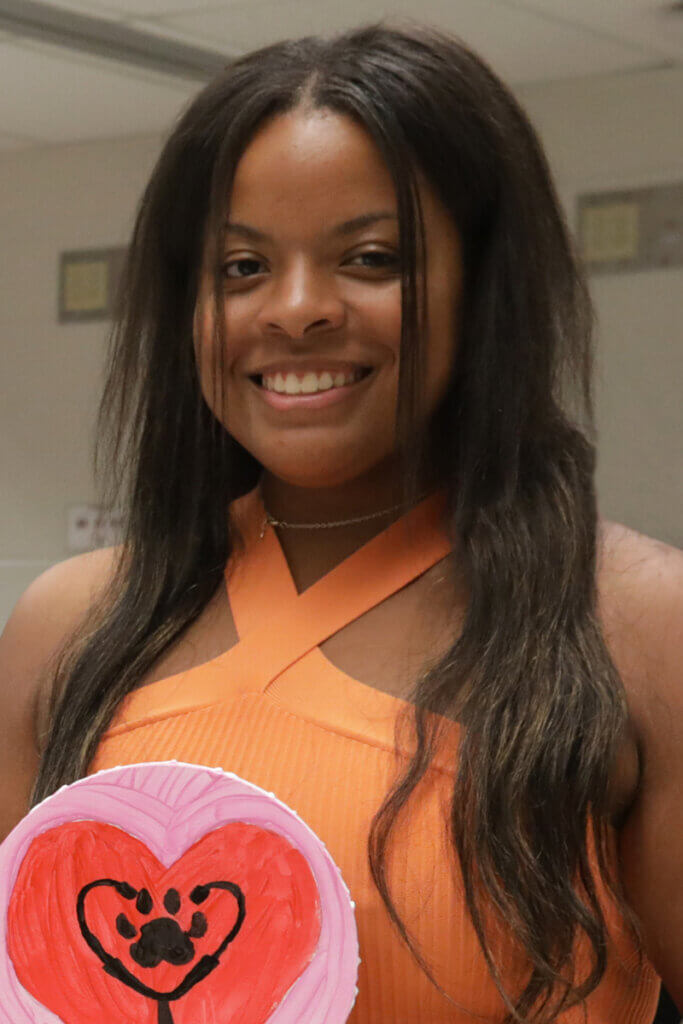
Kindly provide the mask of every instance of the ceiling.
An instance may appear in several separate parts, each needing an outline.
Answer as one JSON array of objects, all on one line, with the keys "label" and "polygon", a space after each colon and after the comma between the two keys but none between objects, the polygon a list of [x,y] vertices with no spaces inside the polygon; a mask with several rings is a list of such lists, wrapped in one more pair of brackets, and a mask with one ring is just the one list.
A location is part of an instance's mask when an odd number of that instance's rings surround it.
[{"label": "ceiling", "polygon": [[[47,0],[41,0],[56,15],[64,12],[103,20],[102,28],[146,44],[141,34],[151,37],[149,50],[169,48],[203,51],[215,63],[217,53],[230,57],[281,38],[315,33],[328,34],[351,26],[387,18],[424,21],[456,33],[488,60],[503,78],[515,85],[576,77],[633,72],[683,64],[683,13],[664,0],[418,0],[334,0]],[[128,62],[119,50],[115,58],[45,41],[14,27],[0,31],[0,149],[8,150],[124,136],[165,132],[179,111],[201,85],[202,73],[187,77]],[[41,11],[31,0],[3,0],[15,10]]]}]

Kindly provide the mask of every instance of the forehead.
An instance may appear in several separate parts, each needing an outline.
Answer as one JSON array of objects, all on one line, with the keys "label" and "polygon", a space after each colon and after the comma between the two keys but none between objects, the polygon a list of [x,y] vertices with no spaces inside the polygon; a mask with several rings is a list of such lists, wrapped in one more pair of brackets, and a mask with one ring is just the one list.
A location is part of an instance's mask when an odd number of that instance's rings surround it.
[{"label": "forehead", "polygon": [[230,220],[258,220],[260,226],[274,221],[281,224],[336,223],[374,209],[396,209],[395,191],[391,175],[370,135],[350,118],[327,110],[296,110],[277,117],[260,128],[237,164],[230,202]]}]

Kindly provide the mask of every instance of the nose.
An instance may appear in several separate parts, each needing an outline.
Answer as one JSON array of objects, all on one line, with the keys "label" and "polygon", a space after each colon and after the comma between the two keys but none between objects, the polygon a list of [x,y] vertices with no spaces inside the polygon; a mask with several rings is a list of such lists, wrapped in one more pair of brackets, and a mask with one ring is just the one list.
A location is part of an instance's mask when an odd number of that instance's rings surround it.
[{"label": "nose", "polygon": [[301,261],[280,276],[274,275],[258,317],[261,328],[267,332],[284,333],[294,340],[314,333],[332,331],[342,326],[345,318],[345,306],[338,293],[333,276],[321,269],[308,266]]}]

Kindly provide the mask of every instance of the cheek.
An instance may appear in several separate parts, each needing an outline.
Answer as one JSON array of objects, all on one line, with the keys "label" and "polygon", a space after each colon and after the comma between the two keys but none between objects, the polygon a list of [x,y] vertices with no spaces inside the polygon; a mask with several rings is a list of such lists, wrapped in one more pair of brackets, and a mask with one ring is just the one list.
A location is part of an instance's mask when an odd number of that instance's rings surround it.
[{"label": "cheek", "polygon": [[383,300],[376,305],[368,319],[374,324],[378,338],[392,350],[398,358],[400,349],[401,329],[401,298],[400,283],[396,283],[393,289],[389,290]]},{"label": "cheek", "polygon": [[383,379],[386,384],[390,377],[395,377],[397,385],[400,351],[402,322],[401,305],[401,285],[398,281],[369,297],[365,296],[362,302],[349,302],[347,309],[347,320],[345,334],[349,341],[358,340],[363,351],[367,352],[382,372]]},{"label": "cheek", "polygon": [[[239,344],[240,333],[236,324],[228,318],[227,303],[223,313],[223,354],[220,350],[221,339],[216,330],[216,312],[213,300],[209,299],[197,304],[195,311],[193,325],[193,343],[195,359],[201,383],[202,392],[213,413],[222,417],[217,407],[221,386],[225,389],[230,383],[229,370],[237,354],[236,348]],[[219,382],[218,377],[222,376],[223,380]]]}]

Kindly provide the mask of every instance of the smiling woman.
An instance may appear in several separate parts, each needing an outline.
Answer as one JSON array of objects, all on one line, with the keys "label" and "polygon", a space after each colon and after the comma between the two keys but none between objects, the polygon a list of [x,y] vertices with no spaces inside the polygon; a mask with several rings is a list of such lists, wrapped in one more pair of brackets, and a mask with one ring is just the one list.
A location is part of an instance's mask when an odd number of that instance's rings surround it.
[{"label": "smiling woman", "polygon": [[[369,133],[349,117],[312,106],[310,99],[289,113],[269,120],[258,130],[239,161],[226,205],[229,209],[218,255],[210,249],[194,326],[204,396],[213,413],[231,435],[264,467],[262,485],[270,506],[279,509],[286,500],[278,485],[325,489],[344,485],[345,501],[353,512],[366,502],[375,508],[396,498],[399,479],[394,460],[400,359],[402,284],[397,203],[393,179]],[[418,184],[429,264],[426,276],[425,345],[427,370],[420,417],[428,423],[445,396],[454,366],[462,275],[460,239],[450,214],[424,179]],[[218,306],[213,302],[214,264],[222,263],[223,287]],[[226,352],[221,389],[211,371],[217,366],[216,347]],[[366,480],[358,494],[352,483],[374,468],[371,492]]]},{"label": "smiling woman", "polygon": [[[681,690],[677,673],[683,571],[678,553],[596,518],[590,398],[592,309],[536,134],[512,95],[485,64],[457,40],[427,30],[397,31],[379,26],[339,36],[282,43],[238,59],[192,103],[167,141],[141,203],[133,237],[100,417],[98,452],[105,502],[129,509],[122,547],[58,566],[26,592],[2,639],[5,719],[24,723],[6,756],[22,777],[2,814],[11,827],[31,789],[36,801],[89,771],[144,760],[183,759],[233,770],[286,802],[319,834],[340,866],[355,900],[362,960],[353,1024],[463,1024],[475,1014],[496,1023],[651,1024],[660,978],[682,1002],[683,908],[670,894],[683,891]],[[39,709],[40,764],[29,733],[35,706]]]}]

